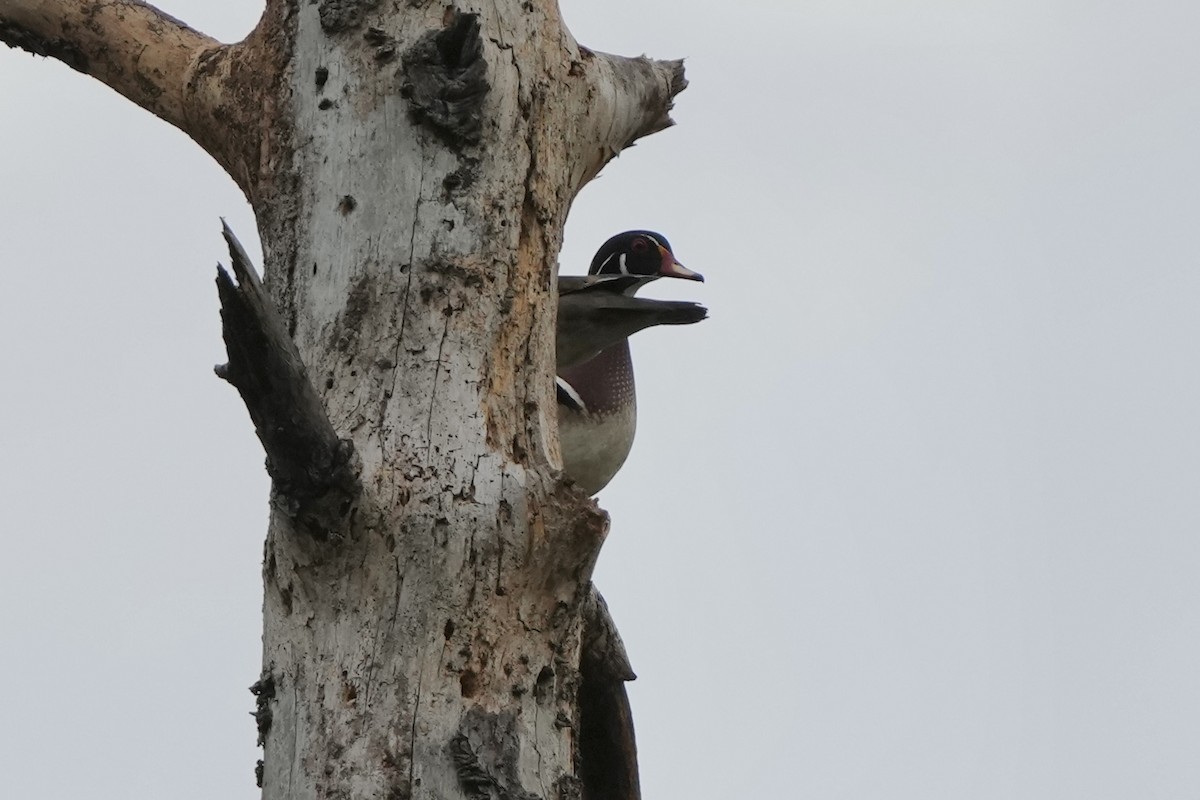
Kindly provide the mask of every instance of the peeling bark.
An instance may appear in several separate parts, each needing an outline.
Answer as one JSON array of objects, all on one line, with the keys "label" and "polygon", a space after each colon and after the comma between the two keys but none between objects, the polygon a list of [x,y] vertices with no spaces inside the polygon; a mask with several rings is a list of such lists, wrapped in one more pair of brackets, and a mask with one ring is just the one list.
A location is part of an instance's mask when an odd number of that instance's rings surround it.
[{"label": "peeling bark", "polygon": [[256,771],[266,798],[637,798],[636,758],[623,682],[633,677],[620,640],[589,579],[609,522],[591,500],[562,483],[557,450],[554,386],[555,264],[567,211],[576,193],[604,164],[637,138],[667,127],[672,98],[685,87],[681,64],[598,54],[574,43],[552,0],[501,0],[467,14],[433,3],[338,0],[298,3],[270,0],[259,26],[239,45],[221,45],[148,6],[128,0],[9,0],[0,9],[0,40],[86,71],[193,137],[232,175],[253,203],[264,247],[263,284],[230,235],[235,281],[219,277],[229,360],[222,374],[241,391],[268,456],[275,497],[264,559],[264,654],[255,715],[265,756]]}]

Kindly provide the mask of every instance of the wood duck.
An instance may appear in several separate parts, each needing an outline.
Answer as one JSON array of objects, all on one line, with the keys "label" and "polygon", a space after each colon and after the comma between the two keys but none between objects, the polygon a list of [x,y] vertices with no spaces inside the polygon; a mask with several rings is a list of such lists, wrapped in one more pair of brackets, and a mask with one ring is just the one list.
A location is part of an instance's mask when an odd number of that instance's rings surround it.
[{"label": "wood duck", "polygon": [[592,260],[588,276],[561,277],[557,339],[557,389],[560,443],[565,473],[590,495],[601,491],[622,466],[631,448],[636,428],[636,396],[628,336],[647,327],[664,324],[690,324],[705,318],[708,310],[695,303],[641,299],[633,296],[643,285],[664,276],[703,281],[703,277],[678,263],[665,236],[650,231],[636,230],[619,234],[606,241]]}]

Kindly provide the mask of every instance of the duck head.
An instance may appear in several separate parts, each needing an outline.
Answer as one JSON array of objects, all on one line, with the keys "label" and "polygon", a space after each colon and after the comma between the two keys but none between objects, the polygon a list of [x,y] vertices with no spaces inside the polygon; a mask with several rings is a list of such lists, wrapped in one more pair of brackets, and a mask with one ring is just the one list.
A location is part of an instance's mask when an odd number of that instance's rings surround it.
[{"label": "duck head", "polygon": [[666,238],[659,233],[643,230],[634,230],[617,234],[606,241],[596,253],[589,269],[589,274],[610,276],[621,275],[639,276],[650,280],[660,277],[671,277],[704,282],[703,275],[686,268],[676,259]]}]

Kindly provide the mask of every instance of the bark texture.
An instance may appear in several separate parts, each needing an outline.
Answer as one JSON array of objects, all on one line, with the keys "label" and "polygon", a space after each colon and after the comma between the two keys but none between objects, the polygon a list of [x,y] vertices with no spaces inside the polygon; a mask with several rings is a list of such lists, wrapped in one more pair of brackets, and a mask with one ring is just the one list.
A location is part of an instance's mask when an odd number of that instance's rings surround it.
[{"label": "bark texture", "polygon": [[[686,86],[680,63],[608,56],[577,45],[551,0],[502,0],[477,7],[367,0],[270,1],[258,27],[242,43],[222,46],[141,2],[8,0],[0,6],[0,39],[86,71],[192,136],[236,179],[255,207],[264,248],[265,278],[261,288],[241,248],[233,247],[235,277],[219,278],[230,359],[222,374],[242,392],[268,454],[275,495],[264,563],[264,660],[256,714],[264,755],[259,774],[265,798],[636,798],[636,764],[622,682],[633,675],[589,576],[607,529],[607,515],[560,481],[553,396],[555,263],[567,211],[577,191],[634,139],[667,127],[672,98]],[[581,679],[600,692],[594,706],[579,700]],[[624,760],[609,770],[600,758]]]}]

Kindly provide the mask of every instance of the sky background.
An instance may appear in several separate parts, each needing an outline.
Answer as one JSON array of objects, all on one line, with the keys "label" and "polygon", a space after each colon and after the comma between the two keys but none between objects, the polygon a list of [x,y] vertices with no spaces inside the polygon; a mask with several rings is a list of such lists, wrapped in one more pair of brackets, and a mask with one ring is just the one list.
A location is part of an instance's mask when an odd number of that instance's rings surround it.
[{"label": "sky background", "polygon": [[[600,51],[687,58],[690,88],[677,99],[677,127],[639,142],[584,191],[570,215],[562,271],[579,274],[608,235],[635,226],[662,231],[707,284],[655,285],[651,294],[706,302],[710,321],[637,337],[640,434],[627,466],[600,498],[614,525],[596,573],[640,676],[632,691],[646,800],[777,797],[822,800],[1168,800],[1200,797],[1200,161],[1200,5],[1189,0],[942,2],[746,0],[736,4],[563,0],[575,38]],[[0,412],[7,421],[0,462],[0,773],[11,798],[254,799],[253,683],[260,669],[260,563],[269,494],[262,453],[238,395],[210,372],[224,358],[213,278],[223,252],[219,215],[256,249],[251,211],[232,182],[192,141],[96,82],[51,61],[0,49]],[[240,39],[257,19],[254,3],[170,0],[163,9],[225,42]]]}]

